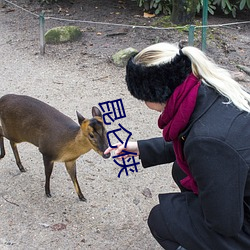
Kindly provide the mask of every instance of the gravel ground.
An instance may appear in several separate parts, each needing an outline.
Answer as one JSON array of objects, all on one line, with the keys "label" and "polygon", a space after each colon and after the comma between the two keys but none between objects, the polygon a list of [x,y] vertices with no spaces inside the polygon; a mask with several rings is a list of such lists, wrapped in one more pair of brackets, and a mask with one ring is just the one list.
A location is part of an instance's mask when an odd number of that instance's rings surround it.
[{"label": "gravel ground", "polygon": [[[47,198],[44,193],[45,178],[42,157],[37,148],[27,143],[19,144],[19,151],[26,173],[20,173],[7,140],[5,140],[6,156],[1,161],[0,194],[0,249],[150,249],[161,249],[151,235],[147,226],[147,217],[152,207],[158,203],[158,193],[178,191],[170,176],[171,166],[158,166],[144,170],[140,164],[137,173],[123,174],[120,179],[117,176],[120,169],[111,158],[105,160],[93,151],[81,156],[77,161],[78,181],[88,202],[79,201],[69,176],[61,163],[56,163],[51,180],[52,199]],[[81,25],[84,35],[80,42],[46,46],[46,53],[43,57],[39,53],[39,27],[37,17],[8,5],[5,9],[0,9],[0,78],[1,94],[14,93],[29,95],[39,99],[53,106],[76,121],[76,110],[87,117],[91,117],[91,107],[99,103],[122,98],[127,117],[119,121],[132,135],[130,141],[160,136],[161,132],[157,127],[158,114],[147,109],[144,104],[131,97],[126,88],[124,80],[125,70],[110,63],[110,55],[120,49],[132,46],[139,49],[157,40],[167,39],[170,40],[187,38],[185,33],[156,31],[128,30],[120,27]],[[215,30],[214,34],[221,37],[210,40],[208,48],[210,56],[229,67],[232,71],[237,71],[237,64],[249,65],[249,24],[229,32]],[[150,25],[150,21],[137,17],[143,13],[138,9],[130,11],[124,1],[109,1],[104,9],[114,8],[100,14],[97,1],[88,1],[81,14],[87,20],[92,20],[109,21],[126,22]],[[61,16],[79,19],[80,1],[74,1],[78,4],[68,7],[63,5],[60,12],[55,12],[60,6],[55,4],[53,9],[46,9],[47,13],[54,16]],[[36,13],[40,12],[40,6],[32,5],[21,5]],[[46,23],[46,29],[60,24],[51,20]],[[118,127],[118,121],[107,127],[108,132]],[[248,86],[249,80],[248,75],[243,75],[242,83]],[[126,35],[113,35],[122,31]]]}]

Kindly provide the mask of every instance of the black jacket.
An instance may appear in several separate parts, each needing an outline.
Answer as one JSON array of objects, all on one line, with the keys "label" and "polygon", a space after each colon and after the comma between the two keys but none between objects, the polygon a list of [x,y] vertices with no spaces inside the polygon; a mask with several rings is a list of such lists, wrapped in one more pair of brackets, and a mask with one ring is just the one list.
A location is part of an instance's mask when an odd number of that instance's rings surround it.
[{"label": "black jacket", "polygon": [[[196,106],[189,123],[186,129],[180,134],[179,139],[183,141],[183,148],[185,157],[192,174],[198,186],[199,192],[197,196],[190,192],[179,194],[168,194],[160,195],[160,203],[164,214],[168,210],[169,206],[177,203],[173,203],[173,198],[178,195],[183,198],[176,198],[180,202],[179,206],[186,207],[190,222],[186,224],[195,235],[200,237],[204,244],[201,249],[250,249],[250,175],[249,171],[250,163],[250,114],[241,111],[232,104],[225,104],[227,100],[211,88],[202,84],[199,90]],[[172,144],[165,142],[163,138],[157,138],[148,140],[138,141],[141,161],[143,166],[147,167],[175,161],[175,157]],[[176,222],[183,226],[183,221],[177,221],[182,216],[176,213]],[[189,245],[194,249],[199,249],[197,245]],[[178,235],[179,231],[177,226],[175,233]],[[185,205],[181,204],[185,199]]]}]

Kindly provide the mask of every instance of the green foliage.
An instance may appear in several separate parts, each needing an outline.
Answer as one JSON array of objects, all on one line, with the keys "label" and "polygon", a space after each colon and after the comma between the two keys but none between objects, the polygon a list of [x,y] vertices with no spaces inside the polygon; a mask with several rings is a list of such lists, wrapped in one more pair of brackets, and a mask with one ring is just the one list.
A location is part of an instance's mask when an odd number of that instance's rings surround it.
[{"label": "green foliage", "polygon": [[232,3],[228,0],[214,0],[213,4],[216,5],[221,6],[221,8],[224,14],[227,14],[231,13],[233,17],[236,17],[236,12],[237,8],[238,8],[236,4]]},{"label": "green foliage", "polygon": [[[208,12],[212,15],[214,15],[214,11],[216,10],[216,7],[211,0],[208,0]],[[200,13],[203,7],[203,0],[199,0],[198,4],[196,8],[197,9],[197,13]]]},{"label": "green foliage", "polygon": [[171,0],[136,0],[139,6],[139,7],[143,7],[145,10],[146,11],[152,11],[157,15],[161,13],[167,15],[171,14]]},{"label": "green foliage", "polygon": [[[236,17],[236,14],[237,10],[240,11],[246,8],[250,9],[250,0],[208,0],[208,10],[211,15],[214,15],[216,8],[217,10],[218,5],[222,10],[224,14],[230,14],[234,17]],[[151,11],[153,10],[155,14],[163,13],[164,14],[171,14],[172,4],[174,0],[135,0],[138,4],[141,8],[142,7],[147,11]],[[204,0],[199,0],[199,1],[196,8],[197,9],[197,13],[200,13],[202,9]],[[194,1],[192,0],[187,0],[190,1]]]},{"label": "green foliage", "polygon": [[250,0],[241,0],[239,5],[239,9],[242,10],[247,7],[249,10],[250,8]]}]

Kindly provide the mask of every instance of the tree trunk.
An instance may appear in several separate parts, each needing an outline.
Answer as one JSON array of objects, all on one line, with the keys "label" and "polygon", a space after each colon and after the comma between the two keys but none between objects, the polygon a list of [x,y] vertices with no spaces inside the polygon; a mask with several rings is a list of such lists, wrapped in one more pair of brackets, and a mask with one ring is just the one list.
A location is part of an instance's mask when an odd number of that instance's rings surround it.
[{"label": "tree trunk", "polygon": [[173,5],[172,9],[171,18],[172,23],[179,25],[193,24],[195,16],[196,12],[196,8],[198,3],[198,0],[173,0]]}]

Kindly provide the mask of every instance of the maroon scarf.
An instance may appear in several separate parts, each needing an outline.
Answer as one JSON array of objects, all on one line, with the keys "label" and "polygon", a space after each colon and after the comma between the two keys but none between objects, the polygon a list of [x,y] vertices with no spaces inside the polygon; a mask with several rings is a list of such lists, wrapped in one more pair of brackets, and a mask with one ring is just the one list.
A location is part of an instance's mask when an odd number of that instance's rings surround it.
[{"label": "maroon scarf", "polygon": [[187,174],[187,177],[182,180],[181,181],[182,186],[192,191],[196,194],[198,194],[198,188],[196,183],[191,173],[184,156],[183,151],[183,146],[181,141],[179,138],[180,133],[185,129],[195,108],[198,91],[200,84],[200,80],[191,73],[185,80],[182,84],[177,87],[166,103],[165,109],[159,118],[158,123],[159,128],[163,129],[163,136],[166,141],[172,141],[176,157],[176,160],[181,169]]}]

